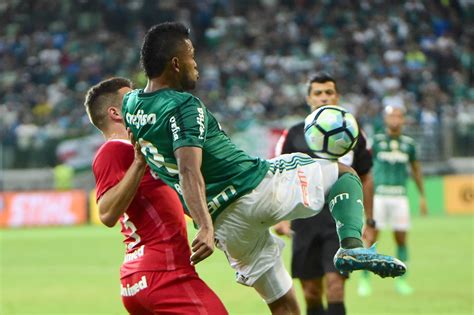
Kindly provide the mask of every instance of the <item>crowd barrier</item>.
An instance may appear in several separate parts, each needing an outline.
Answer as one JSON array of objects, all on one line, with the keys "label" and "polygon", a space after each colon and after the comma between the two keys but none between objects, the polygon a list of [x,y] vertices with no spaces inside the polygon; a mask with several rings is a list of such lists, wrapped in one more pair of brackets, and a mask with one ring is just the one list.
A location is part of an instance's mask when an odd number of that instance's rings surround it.
[{"label": "crowd barrier", "polygon": [[86,223],[88,216],[88,210],[86,194],[84,190],[71,190],[67,191],[41,191],[19,192],[2,192],[0,198],[0,227],[18,227],[64,225],[74,225]]},{"label": "crowd barrier", "polygon": [[[39,191],[19,192],[12,191],[2,192],[0,196],[0,228],[69,225],[75,225],[89,223],[100,224],[97,207],[95,200],[95,191],[87,192],[83,190],[53,191]],[[433,176],[425,178],[425,188],[430,215],[455,214],[474,214],[474,175],[450,175],[446,176]],[[419,214],[419,195],[414,183],[411,179],[408,184],[408,196],[411,210],[414,215]]]}]

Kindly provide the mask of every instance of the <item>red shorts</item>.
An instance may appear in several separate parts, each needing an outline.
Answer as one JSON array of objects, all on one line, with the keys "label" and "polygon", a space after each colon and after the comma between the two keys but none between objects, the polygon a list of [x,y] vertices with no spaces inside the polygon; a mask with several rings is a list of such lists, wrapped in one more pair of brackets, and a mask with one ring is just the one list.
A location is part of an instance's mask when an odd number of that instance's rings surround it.
[{"label": "red shorts", "polygon": [[123,304],[129,313],[133,315],[164,314],[205,314],[214,315],[228,314],[223,304],[214,292],[200,279],[195,271],[191,270],[176,270],[174,271],[149,271],[137,272],[121,279],[121,292]]}]

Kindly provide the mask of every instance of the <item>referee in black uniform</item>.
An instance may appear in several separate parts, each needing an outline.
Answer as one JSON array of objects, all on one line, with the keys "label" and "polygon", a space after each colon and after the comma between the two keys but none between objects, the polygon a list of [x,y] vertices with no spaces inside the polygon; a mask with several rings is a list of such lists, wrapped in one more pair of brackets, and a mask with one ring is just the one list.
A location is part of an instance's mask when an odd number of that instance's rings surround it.
[{"label": "referee in black uniform", "polygon": [[[277,234],[291,236],[293,240],[292,253],[292,277],[300,279],[304,293],[307,311],[307,315],[345,315],[344,294],[344,283],[346,278],[338,272],[333,263],[333,258],[339,247],[339,242],[335,223],[326,204],[322,211],[318,215],[303,219],[298,219],[291,222],[291,229],[289,222],[282,222],[274,227]],[[366,147],[366,140],[361,132],[357,144],[351,152],[339,159],[339,161],[353,167],[361,179],[363,187],[365,212],[366,216],[366,227],[365,232],[368,237],[372,236],[375,223],[372,217],[373,189],[373,180],[370,170],[372,166],[371,154]],[[312,111],[323,105],[338,105],[339,97],[334,79],[328,73],[318,73],[311,78],[308,85],[308,92],[306,100]],[[305,140],[304,133],[304,121],[285,131],[279,141],[276,151],[277,155],[296,152],[302,152],[311,156],[316,157],[310,150]],[[323,291],[326,293],[327,305],[327,310],[323,308],[322,299]],[[323,290],[323,276],[325,279],[325,286]]]}]

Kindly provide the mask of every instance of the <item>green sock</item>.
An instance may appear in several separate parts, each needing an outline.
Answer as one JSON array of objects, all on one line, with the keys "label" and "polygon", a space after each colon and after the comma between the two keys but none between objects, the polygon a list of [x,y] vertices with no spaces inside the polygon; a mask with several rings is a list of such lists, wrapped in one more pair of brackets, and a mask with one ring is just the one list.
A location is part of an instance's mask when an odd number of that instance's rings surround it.
[{"label": "green sock", "polygon": [[358,177],[351,173],[346,173],[341,176],[338,179],[332,187],[327,198],[330,211],[336,222],[337,231],[340,241],[341,247],[346,248],[363,247],[361,236],[364,212],[363,201],[362,185]]},{"label": "green sock", "polygon": [[[397,256],[402,262],[406,263],[408,260],[408,251],[406,246],[404,245],[402,246],[397,246]],[[407,274],[406,272],[401,278],[406,278]]]},{"label": "green sock", "polygon": [[406,262],[408,261],[408,252],[407,247],[403,245],[404,246],[398,246],[397,249],[397,256],[401,261]]}]

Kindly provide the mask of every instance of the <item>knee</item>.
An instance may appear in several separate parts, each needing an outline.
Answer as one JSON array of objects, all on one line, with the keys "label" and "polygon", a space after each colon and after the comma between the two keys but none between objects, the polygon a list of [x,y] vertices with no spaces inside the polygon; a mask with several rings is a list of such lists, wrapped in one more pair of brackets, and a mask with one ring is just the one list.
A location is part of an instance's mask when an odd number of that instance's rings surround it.
[{"label": "knee", "polygon": [[343,175],[344,174],[349,173],[356,176],[357,177],[359,177],[357,173],[353,168],[342,163],[338,162],[338,167],[339,177]]},{"label": "knee", "polygon": [[321,285],[313,285],[311,286],[305,286],[303,289],[304,297],[307,305],[310,306],[315,306],[321,304],[322,304],[322,296],[323,292],[322,287]]},{"label": "knee", "polygon": [[326,281],[326,287],[327,285],[326,292],[328,302],[342,302],[344,299],[344,280],[343,278],[339,276],[340,277],[335,277],[331,279],[327,278]]},{"label": "knee", "polygon": [[289,292],[277,300],[269,304],[268,305],[272,314],[273,315],[289,315],[287,314],[295,315],[300,314],[300,310],[297,301],[295,293],[294,288],[291,288]]},{"label": "knee", "polygon": [[300,310],[298,305],[296,301],[293,302],[288,304],[282,304],[275,307],[270,307],[271,314],[274,315],[298,315],[300,314]]}]

